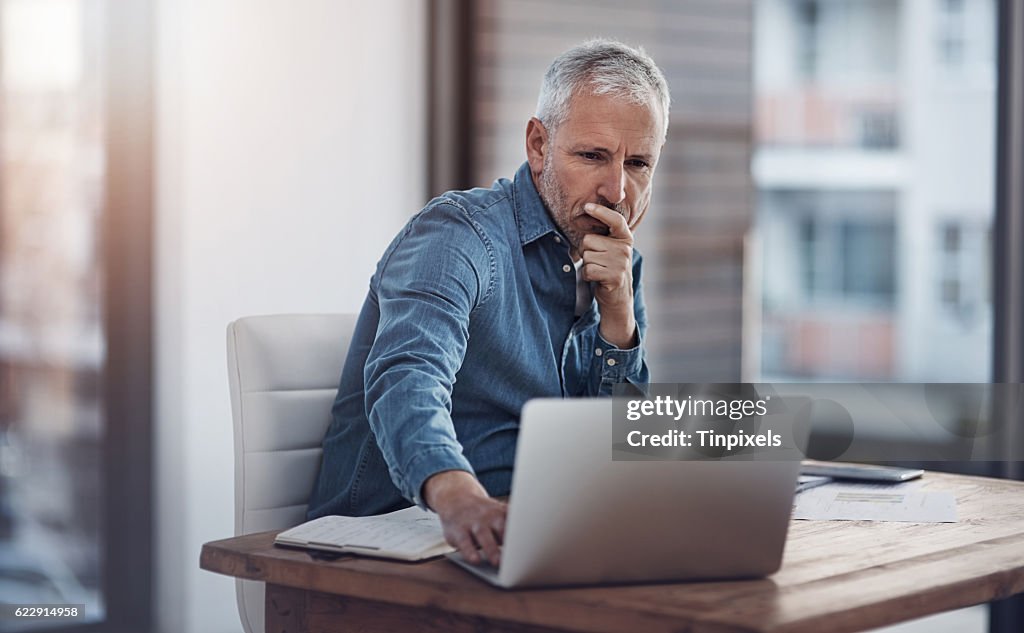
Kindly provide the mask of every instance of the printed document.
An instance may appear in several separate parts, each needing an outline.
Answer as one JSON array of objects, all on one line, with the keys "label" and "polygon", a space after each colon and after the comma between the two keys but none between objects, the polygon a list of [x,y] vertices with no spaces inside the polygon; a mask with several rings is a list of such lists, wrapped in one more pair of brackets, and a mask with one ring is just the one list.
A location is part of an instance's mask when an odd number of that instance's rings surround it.
[{"label": "printed document", "polygon": [[925,491],[913,483],[893,485],[881,484],[837,484],[833,483],[802,492],[795,498],[793,518],[809,520],[854,520],[932,523],[957,522],[955,498],[951,492],[941,491]]}]

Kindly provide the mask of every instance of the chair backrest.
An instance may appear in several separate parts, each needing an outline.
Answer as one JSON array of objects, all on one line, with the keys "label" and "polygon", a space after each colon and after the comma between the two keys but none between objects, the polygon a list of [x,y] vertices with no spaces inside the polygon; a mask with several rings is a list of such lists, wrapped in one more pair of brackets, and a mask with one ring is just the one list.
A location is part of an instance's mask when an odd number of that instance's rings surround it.
[{"label": "chair backrest", "polygon": [[[293,527],[304,521],[307,504],[320,464],[323,438],[330,421],[330,411],[357,317],[347,314],[277,315],[244,317],[229,324],[227,332],[228,368],[234,436],[235,482],[235,535]],[[239,613],[246,633],[264,633],[264,583],[238,580],[236,591]]]}]

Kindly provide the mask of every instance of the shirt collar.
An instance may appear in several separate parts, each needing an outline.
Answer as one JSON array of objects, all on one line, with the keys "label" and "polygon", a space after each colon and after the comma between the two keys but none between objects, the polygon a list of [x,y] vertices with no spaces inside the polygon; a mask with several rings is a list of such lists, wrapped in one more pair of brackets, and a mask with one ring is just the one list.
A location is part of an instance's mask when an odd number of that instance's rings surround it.
[{"label": "shirt collar", "polygon": [[513,204],[520,237],[523,246],[549,233],[559,233],[540,197],[534,183],[530,167],[528,162],[524,162],[514,176],[513,189]]}]

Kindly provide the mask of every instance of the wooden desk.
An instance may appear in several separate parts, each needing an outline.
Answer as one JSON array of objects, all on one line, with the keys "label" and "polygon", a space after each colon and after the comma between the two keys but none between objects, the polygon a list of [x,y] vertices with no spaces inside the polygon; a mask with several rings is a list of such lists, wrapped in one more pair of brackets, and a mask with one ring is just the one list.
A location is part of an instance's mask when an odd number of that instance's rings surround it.
[{"label": "wooden desk", "polygon": [[660,584],[571,589],[504,591],[489,586],[444,560],[410,564],[351,558],[330,562],[314,561],[306,552],[273,547],[274,531],[207,543],[201,551],[202,569],[267,582],[266,631],[510,631],[783,632],[858,631],[1005,597],[1024,590],[1024,483],[973,477],[927,473],[925,489],[954,491],[958,501],[959,524],[936,524],[793,521],[781,570],[766,580]]}]

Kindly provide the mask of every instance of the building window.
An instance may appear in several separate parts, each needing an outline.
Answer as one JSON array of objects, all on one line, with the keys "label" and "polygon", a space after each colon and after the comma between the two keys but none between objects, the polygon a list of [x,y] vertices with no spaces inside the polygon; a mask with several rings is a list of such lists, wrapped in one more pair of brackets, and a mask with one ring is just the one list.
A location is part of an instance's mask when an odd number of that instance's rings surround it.
[{"label": "building window", "polygon": [[895,295],[895,250],[894,227],[891,220],[827,219],[812,216],[803,218],[800,222],[801,277],[805,280],[804,292],[807,302],[826,301],[861,302],[872,305],[891,305]]},{"label": "building window", "polygon": [[808,79],[813,79],[816,75],[818,56],[818,47],[819,17],[820,9],[818,0],[802,0],[797,3],[798,29],[798,66],[802,76]]},{"label": "building window", "polygon": [[939,261],[938,300],[944,312],[966,327],[971,325],[989,305],[991,300],[991,276],[989,270],[991,231],[985,226],[961,220],[949,220],[939,224],[938,232],[938,257]]},{"label": "building window", "polygon": [[967,71],[974,73],[985,73],[994,63],[994,25],[995,4],[994,0],[936,0],[936,9],[934,19],[935,30],[934,34],[938,64],[947,71],[959,73]]}]

